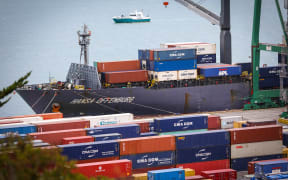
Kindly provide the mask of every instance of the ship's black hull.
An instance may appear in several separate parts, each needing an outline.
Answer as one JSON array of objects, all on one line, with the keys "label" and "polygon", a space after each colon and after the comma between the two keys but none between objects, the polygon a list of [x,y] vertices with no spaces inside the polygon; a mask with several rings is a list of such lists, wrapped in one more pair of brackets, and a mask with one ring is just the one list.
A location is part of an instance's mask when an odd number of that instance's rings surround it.
[{"label": "ship's black hull", "polygon": [[248,83],[233,83],[229,84],[224,84],[200,86],[176,88],[156,89],[147,89],[142,87],[130,88],[112,88],[97,90],[32,90],[18,89],[17,91],[20,95],[36,113],[47,113],[52,112],[52,105],[57,102],[60,106],[60,111],[66,117],[86,115],[96,115],[122,113],[132,113],[135,115],[148,115],[171,114],[178,114],[200,112],[224,110],[239,109],[243,107],[243,99],[249,96],[250,89]]}]

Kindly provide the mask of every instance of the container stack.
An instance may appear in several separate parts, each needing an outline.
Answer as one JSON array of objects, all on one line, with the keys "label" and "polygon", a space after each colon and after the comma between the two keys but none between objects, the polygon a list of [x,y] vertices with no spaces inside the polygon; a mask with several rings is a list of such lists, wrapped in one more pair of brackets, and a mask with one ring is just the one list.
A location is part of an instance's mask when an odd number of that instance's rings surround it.
[{"label": "container stack", "polygon": [[213,64],[202,64],[198,65],[198,70],[199,75],[205,78],[219,77],[226,76],[240,76],[242,71],[241,70],[241,66],[237,65],[223,64],[219,63],[215,63]]},{"label": "container stack", "polygon": [[225,130],[215,130],[211,131],[202,132],[194,133],[187,133],[175,135],[176,141],[176,167],[183,168],[189,168],[194,169],[196,174],[199,175],[201,174],[201,171],[210,170],[222,169],[226,169],[230,168],[230,160],[229,162],[230,154],[230,139],[229,132]]},{"label": "container stack", "polygon": [[231,147],[231,168],[240,171],[247,171],[248,169],[247,165],[249,161],[273,159],[282,157],[282,126],[276,125],[271,125],[269,126],[259,126],[242,128],[230,129]]},{"label": "container stack", "polygon": [[196,49],[188,48],[163,48],[165,49],[138,50],[138,57],[141,63],[142,69],[148,70],[149,78],[159,82],[172,81],[182,80],[189,79],[197,79],[197,68]]},{"label": "container stack", "polygon": [[197,49],[196,53],[197,57],[197,64],[214,63],[216,63],[216,44],[209,43],[191,42],[184,42],[182,43],[168,43],[160,44],[160,47],[163,48],[190,48]]}]

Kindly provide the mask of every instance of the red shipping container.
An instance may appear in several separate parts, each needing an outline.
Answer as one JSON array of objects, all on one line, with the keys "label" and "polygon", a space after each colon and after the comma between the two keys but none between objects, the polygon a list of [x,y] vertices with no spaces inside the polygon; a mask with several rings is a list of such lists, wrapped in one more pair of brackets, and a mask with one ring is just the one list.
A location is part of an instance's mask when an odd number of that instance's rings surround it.
[{"label": "red shipping container", "polygon": [[23,122],[19,120],[15,120],[11,119],[12,120],[0,120],[0,125],[7,124],[20,123],[21,123]]},{"label": "red shipping container", "polygon": [[220,116],[209,115],[208,118],[208,130],[219,129],[221,129],[221,123]]},{"label": "red shipping container", "polygon": [[135,70],[131,71],[125,71],[113,72],[109,72],[105,73],[105,81],[108,83],[112,84],[119,83],[136,82],[144,82],[148,80],[148,72],[145,70]]},{"label": "red shipping container", "polygon": [[94,159],[80,160],[76,161],[76,164],[90,163],[97,162],[110,161],[115,160],[119,160],[119,156],[116,156],[112,157],[102,158]]},{"label": "red shipping container", "polygon": [[191,163],[183,164],[178,164],[177,163],[176,168],[187,168],[194,169],[196,175],[200,175],[201,173],[201,171],[213,170],[222,169],[226,169],[230,168],[230,160],[228,159],[223,160],[208,161],[202,162]]},{"label": "red shipping container", "polygon": [[254,174],[255,170],[255,164],[261,162],[273,161],[282,160],[287,160],[288,162],[288,158],[279,158],[281,159],[276,159],[266,160],[256,161],[252,161],[248,162],[248,174]]},{"label": "red shipping container", "polygon": [[240,144],[245,143],[260,142],[265,141],[282,140],[282,126],[276,125],[270,125],[266,126],[256,126],[254,127],[238,128],[228,130],[230,131],[231,144]]},{"label": "red shipping container", "polygon": [[149,168],[137,169],[132,169],[132,173],[134,174],[143,173],[147,173],[148,171],[157,170],[166,169],[175,168],[175,165],[170,165],[172,166],[167,166],[153,167]]},{"label": "red shipping container", "polygon": [[42,117],[44,121],[45,120],[52,119],[56,119],[63,118],[63,114],[59,112],[55,113],[49,113],[37,114],[29,115],[15,116],[5,117],[1,117],[0,120],[3,119],[10,119],[19,118],[34,117]]},{"label": "red shipping container", "polygon": [[277,123],[277,121],[275,120],[270,120],[268,121],[247,121],[247,127],[258,126],[272,125],[276,125]]},{"label": "red shipping container", "polygon": [[62,140],[62,144],[75,144],[80,143],[93,142],[94,140],[95,139],[91,136],[79,136],[77,137],[71,137],[63,138]]},{"label": "red shipping container", "polygon": [[219,169],[219,170],[203,171],[201,173],[202,176],[206,178],[210,178],[214,180],[237,180],[237,171],[236,171],[232,169]]},{"label": "red shipping container", "polygon": [[91,163],[77,164],[76,163],[76,168],[71,171],[74,173],[79,173],[85,176],[90,178],[91,177],[104,176],[112,178],[116,178],[127,177],[131,175],[132,173],[132,163],[130,160],[125,159],[121,160],[117,160],[100,162]]},{"label": "red shipping container", "polygon": [[206,179],[204,177],[199,175],[194,175],[196,176],[185,177],[185,180],[201,180]]},{"label": "red shipping container", "polygon": [[122,61],[104,62],[97,62],[97,68],[99,73],[105,72],[120,71],[136,70],[140,70],[140,61],[138,60],[125,60],[127,61]]},{"label": "red shipping container", "polygon": [[154,58],[154,51],[153,50],[149,50],[149,57],[150,55],[149,60],[152,60],[153,62]]},{"label": "red shipping container", "polygon": [[162,136],[157,136],[143,137],[137,138],[121,139],[117,141],[120,143],[120,156],[125,155],[137,154],[154,152],[169,151],[174,151],[176,147],[175,144],[175,137],[171,135],[164,135]]},{"label": "red shipping container", "polygon": [[48,143],[52,145],[60,145],[63,138],[68,137],[85,136],[86,136],[86,132],[85,129],[73,129],[69,130],[65,130],[53,131],[44,132],[30,133],[29,136],[34,139],[40,139],[43,141]]},{"label": "red shipping container", "polygon": [[77,129],[86,128],[90,128],[90,120],[80,119],[78,120],[65,121],[61,122],[62,121],[56,122],[48,122],[50,121],[41,122],[37,123],[39,122],[32,123],[32,124],[37,126],[37,132],[41,132],[54,131],[60,130]]}]

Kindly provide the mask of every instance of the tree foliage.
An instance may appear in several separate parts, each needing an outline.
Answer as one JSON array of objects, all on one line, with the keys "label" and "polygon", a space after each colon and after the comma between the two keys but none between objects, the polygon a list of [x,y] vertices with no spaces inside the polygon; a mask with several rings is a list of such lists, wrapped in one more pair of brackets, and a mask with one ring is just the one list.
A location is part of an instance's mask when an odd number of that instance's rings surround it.
[{"label": "tree foliage", "polygon": [[26,74],[26,75],[22,77],[18,80],[14,82],[14,83],[7,87],[2,89],[0,92],[0,107],[1,107],[8,102],[11,98],[10,96],[8,99],[7,99],[3,101],[1,100],[11,93],[16,89],[21,87],[28,83],[27,78],[30,76],[31,72],[31,71]]},{"label": "tree foliage", "polygon": [[73,162],[66,161],[66,157],[62,156],[61,155],[58,148],[43,149],[39,148],[34,148],[32,142],[28,137],[22,138],[18,136],[14,135],[10,135],[6,138],[0,142],[0,180],[18,180],[23,179],[48,180],[68,180],[72,179],[79,180],[84,180],[88,179],[80,174],[72,173],[71,170],[75,167]]}]

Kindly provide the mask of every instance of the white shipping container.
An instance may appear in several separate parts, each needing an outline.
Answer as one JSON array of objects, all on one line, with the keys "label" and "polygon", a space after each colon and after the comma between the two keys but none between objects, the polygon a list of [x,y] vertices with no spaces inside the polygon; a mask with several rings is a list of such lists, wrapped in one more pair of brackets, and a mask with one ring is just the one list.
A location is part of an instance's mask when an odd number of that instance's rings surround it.
[{"label": "white shipping container", "polygon": [[24,123],[27,123],[35,121],[37,122],[38,121],[43,121],[43,118],[39,116],[35,116],[37,117],[30,117],[20,118],[6,119],[2,119],[3,121],[7,120],[20,121]]},{"label": "white shipping container", "polygon": [[177,75],[178,75],[177,71],[170,71],[156,72],[154,71],[153,75],[153,79],[159,82],[164,81],[178,80],[177,79]]},{"label": "white shipping container", "polygon": [[103,115],[99,116],[87,116],[83,117],[84,119],[89,120],[90,120],[90,128],[101,126],[107,125],[116,124],[122,123],[129,122],[133,121],[134,117],[133,118],[133,114],[129,113],[122,113],[120,114]]},{"label": "white shipping container", "polygon": [[153,79],[154,71],[148,71],[148,75],[149,79]]},{"label": "white shipping container", "polygon": [[231,145],[231,159],[248,157],[263,156],[277,154],[282,154],[282,140],[277,140],[273,141],[266,141],[251,143],[239,144],[235,144]]},{"label": "white shipping container", "polygon": [[234,122],[238,121],[242,121],[243,120],[242,116],[230,116],[226,117],[220,117],[221,123],[221,129],[226,129],[233,128],[233,126]]},{"label": "white shipping container", "polygon": [[191,42],[184,42],[182,43],[169,43],[161,44],[159,45],[163,48],[167,48],[172,45],[173,46],[176,48],[190,48],[197,49],[196,53],[197,55],[212,54],[216,54],[216,44],[211,43],[207,43]]},{"label": "white shipping container", "polygon": [[177,78],[178,80],[189,79],[196,79],[197,77],[197,69],[194,69],[190,70],[179,70],[178,73],[178,78]]},{"label": "white shipping container", "polygon": [[141,62],[141,69],[143,70],[147,70],[147,64],[146,60],[141,60],[142,64]]}]

